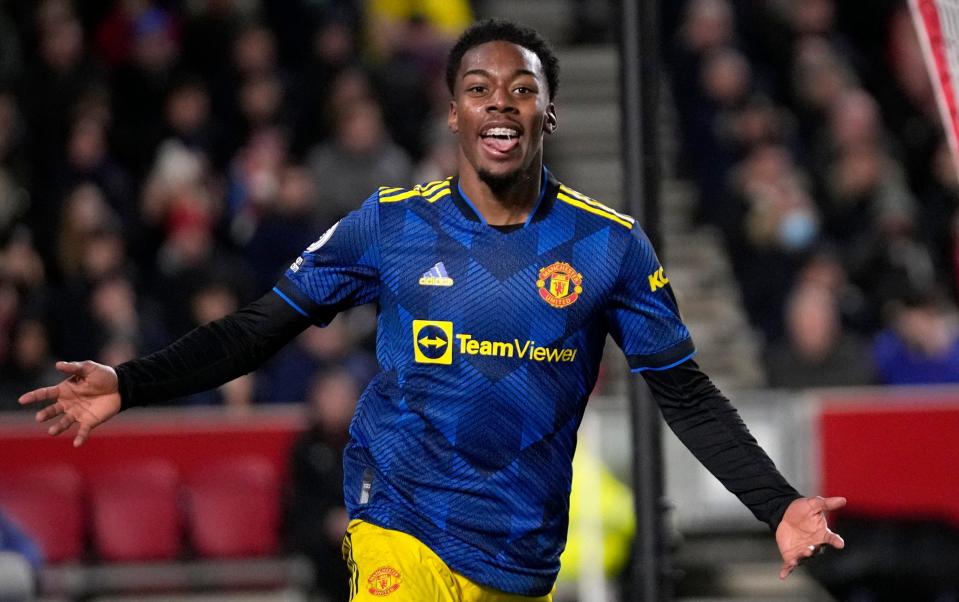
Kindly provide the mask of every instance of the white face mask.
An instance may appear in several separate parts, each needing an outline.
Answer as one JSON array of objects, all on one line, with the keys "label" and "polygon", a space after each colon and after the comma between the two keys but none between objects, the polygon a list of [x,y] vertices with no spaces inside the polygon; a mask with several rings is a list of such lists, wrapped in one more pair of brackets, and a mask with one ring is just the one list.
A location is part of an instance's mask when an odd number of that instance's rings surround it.
[{"label": "white face mask", "polygon": [[793,210],[786,214],[779,222],[779,242],[786,250],[800,250],[808,247],[815,239],[819,230],[818,222],[807,210]]}]

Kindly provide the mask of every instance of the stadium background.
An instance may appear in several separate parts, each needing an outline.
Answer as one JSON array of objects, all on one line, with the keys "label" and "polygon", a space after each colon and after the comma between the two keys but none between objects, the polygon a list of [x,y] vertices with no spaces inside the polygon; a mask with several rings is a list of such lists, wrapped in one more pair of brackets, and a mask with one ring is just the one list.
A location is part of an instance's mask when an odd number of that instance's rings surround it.
[{"label": "stadium background", "polygon": [[[30,492],[52,487],[31,473],[67,469],[58,509],[75,508],[76,543],[49,557],[39,581],[46,596],[142,597],[147,592],[237,599],[239,587],[267,599],[299,599],[313,573],[292,552],[301,545],[289,482],[290,447],[300,431],[320,419],[309,407],[346,408],[373,370],[369,311],[352,312],[326,329],[311,329],[259,372],[212,392],[120,418],[75,452],[66,441],[47,441],[14,402],[20,392],[55,381],[53,360],[90,358],[113,364],[161,346],[193,325],[220,316],[261,293],[306,245],[377,186],[431,180],[453,173],[452,139],[445,131],[444,49],[472,17],[509,16],[539,28],[561,53],[560,131],[547,145],[547,163],[565,182],[621,208],[614,7],[602,2],[551,0],[462,2],[214,0],[91,2],[5,0],[0,12],[0,409],[0,508],[22,505]],[[956,599],[959,556],[955,537],[959,419],[959,342],[955,307],[959,285],[959,184],[946,151],[932,92],[904,2],[693,0],[661,4],[666,83],[661,112],[665,172],[661,253],[708,373],[732,396],[756,435],[794,482],[805,492],[849,495],[848,550],[779,585],[772,539],[671,440],[667,441],[667,487],[674,502],[680,599]],[[154,529],[169,515],[174,538],[137,558],[106,544],[110,523],[120,522],[99,478],[130,466],[155,478],[173,505],[146,512]],[[272,536],[219,552],[196,533],[204,484],[219,477],[286,493],[267,496],[261,517]],[[584,443],[621,481],[629,474],[623,363],[612,348],[584,430]],[[628,494],[610,484],[611,501],[584,502],[586,517],[603,507],[628,508]],[[584,565],[584,587],[563,583],[568,599],[600,599]],[[253,468],[227,478],[202,471],[230,459]],[[588,558],[597,554],[588,528],[572,536]],[[608,530],[628,533],[629,520],[613,513]],[[611,576],[603,587],[613,600],[622,585]],[[121,509],[137,493],[120,487]],[[613,535],[606,553],[624,555]],[[318,434],[311,445],[338,445]],[[892,593],[893,578],[910,594]]]}]

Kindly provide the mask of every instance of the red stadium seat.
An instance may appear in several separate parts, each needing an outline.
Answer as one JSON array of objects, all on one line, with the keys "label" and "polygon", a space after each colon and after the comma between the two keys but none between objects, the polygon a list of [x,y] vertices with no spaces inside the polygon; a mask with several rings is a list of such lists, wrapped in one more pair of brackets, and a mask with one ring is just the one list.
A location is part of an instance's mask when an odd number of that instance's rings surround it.
[{"label": "red stadium seat", "polygon": [[278,552],[279,506],[279,481],[273,464],[260,456],[244,456],[205,467],[192,474],[188,482],[187,508],[190,537],[197,555],[210,558],[265,556]]},{"label": "red stadium seat", "polygon": [[18,473],[0,475],[0,508],[37,542],[47,562],[54,563],[78,561],[83,551],[84,523],[81,478],[72,467],[62,464],[30,467]]},{"label": "red stadium seat", "polygon": [[106,469],[93,475],[90,480],[90,493],[93,515],[94,544],[101,559],[111,561],[131,561],[168,560],[176,558],[180,550],[181,536],[178,500],[180,481],[175,467],[166,461],[150,460],[144,462]]}]

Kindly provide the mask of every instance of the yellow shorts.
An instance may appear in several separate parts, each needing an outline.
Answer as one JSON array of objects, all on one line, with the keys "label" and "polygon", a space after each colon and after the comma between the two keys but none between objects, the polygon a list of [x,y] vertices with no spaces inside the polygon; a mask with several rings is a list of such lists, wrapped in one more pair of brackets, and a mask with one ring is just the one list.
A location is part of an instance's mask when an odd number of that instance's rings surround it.
[{"label": "yellow shorts", "polygon": [[529,597],[509,594],[477,584],[450,569],[432,550],[412,536],[399,531],[387,529],[359,520],[352,520],[349,525],[343,544],[343,554],[351,574],[350,582],[351,602],[535,602],[550,602],[553,594],[537,597]]}]

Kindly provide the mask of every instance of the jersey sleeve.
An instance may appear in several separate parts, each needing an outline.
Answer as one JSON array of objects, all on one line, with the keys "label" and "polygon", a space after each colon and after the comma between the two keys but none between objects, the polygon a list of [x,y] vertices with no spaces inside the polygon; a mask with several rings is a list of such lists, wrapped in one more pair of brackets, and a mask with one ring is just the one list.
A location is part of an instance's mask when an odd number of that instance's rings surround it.
[{"label": "jersey sleeve", "polygon": [[357,209],[332,226],[303,252],[286,271],[273,290],[299,313],[310,318],[316,325],[325,326],[341,311],[367,303],[377,298],[379,291],[379,228],[378,193],[374,193]]},{"label": "jersey sleeve", "polygon": [[607,314],[611,335],[623,351],[633,372],[648,370],[662,370],[676,365],[693,356],[695,349],[688,330],[680,317],[675,297],[666,275],[646,235],[637,226],[631,233],[609,304]]}]

